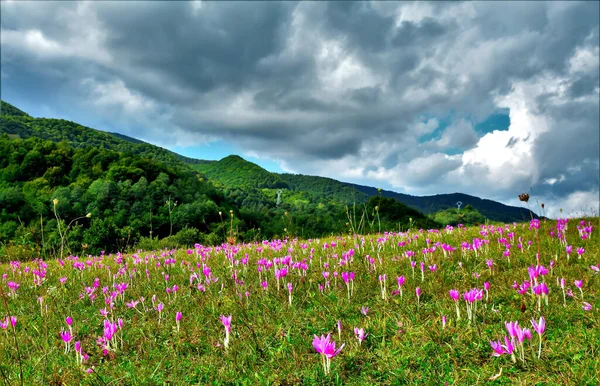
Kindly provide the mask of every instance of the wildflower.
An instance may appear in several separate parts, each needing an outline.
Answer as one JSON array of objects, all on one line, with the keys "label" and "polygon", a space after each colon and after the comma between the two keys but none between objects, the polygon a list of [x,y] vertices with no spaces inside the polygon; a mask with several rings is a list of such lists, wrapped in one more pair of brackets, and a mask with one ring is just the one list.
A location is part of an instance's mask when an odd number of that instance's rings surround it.
[{"label": "wildflower", "polygon": [[591,304],[586,302],[583,302],[583,307],[582,305],[583,310],[588,311],[592,310],[592,308],[593,308]]},{"label": "wildflower", "polygon": [[583,281],[581,280],[575,280],[574,282],[575,286],[579,289],[582,299],[583,299],[583,293],[582,289],[583,285]]},{"label": "wildflower", "polygon": [[514,354],[514,348],[515,348],[510,339],[506,336],[505,337],[505,345],[503,345],[503,347],[504,353],[509,354],[511,354],[511,359],[512,357],[513,362],[516,362],[516,358]]},{"label": "wildflower", "polygon": [[164,307],[163,303],[159,303],[156,308],[157,312],[158,310],[159,316],[158,323],[160,324],[162,312],[164,308]]},{"label": "wildflower", "polygon": [[182,318],[182,313],[178,311],[176,314],[175,321],[176,319],[177,332],[179,332],[180,328],[180,322]]},{"label": "wildflower", "polygon": [[365,340],[368,335],[368,333],[365,334],[365,332],[363,328],[358,329],[360,328],[355,327],[354,330],[354,332],[359,342],[359,345],[361,345],[362,341]]},{"label": "wildflower", "polygon": [[331,359],[338,355],[346,344],[342,344],[336,351],[336,343],[330,340],[330,333],[326,336],[322,335],[321,338],[314,334],[313,346],[318,353],[321,354],[323,361],[323,365],[325,374],[329,374],[330,371]]},{"label": "wildflower", "polygon": [[402,291],[402,287],[405,281],[405,277],[404,276],[401,276],[397,277],[398,288],[400,293],[401,298],[403,294]]},{"label": "wildflower", "polygon": [[532,318],[531,322],[534,329],[538,334],[539,336],[539,342],[538,359],[540,358],[541,354],[542,338],[542,334],[544,333],[546,325],[546,322],[543,316],[539,318],[539,322],[535,323],[537,322]]},{"label": "wildflower", "polygon": [[73,338],[73,337],[70,331],[62,331],[58,334],[60,334],[61,338],[65,344],[65,350],[64,352],[66,353],[70,351],[70,343]]},{"label": "wildflower", "polygon": [[416,291],[417,301],[418,299],[418,306],[420,303],[421,290],[420,287],[417,287],[415,291]]},{"label": "wildflower", "polygon": [[130,308],[135,308],[139,302],[140,301],[131,300],[131,301],[126,303],[126,306]]},{"label": "wildflower", "polygon": [[505,322],[505,326],[509,335],[509,336],[513,338],[517,336],[517,331],[521,328],[518,326],[518,322]]},{"label": "wildflower", "polygon": [[453,289],[449,291],[450,296],[455,302],[457,318],[457,320],[460,320],[459,300],[460,295],[458,290],[454,289]]},{"label": "wildflower", "polygon": [[492,356],[494,356],[498,357],[505,353],[502,344],[500,340],[496,341],[490,341],[490,344],[491,346],[494,351],[492,354]]},{"label": "wildflower", "polygon": [[367,315],[369,311],[369,307],[363,306],[361,308],[361,312],[364,316],[368,316]]},{"label": "wildflower", "polygon": [[226,336],[225,337],[224,342],[224,346],[227,350],[229,344],[229,340],[231,327],[231,322],[232,314],[227,317],[221,314],[220,319],[225,329]]},{"label": "wildflower", "polygon": [[381,295],[383,300],[387,299],[386,298],[386,283],[387,275],[383,274],[385,275],[379,275],[379,279]]}]

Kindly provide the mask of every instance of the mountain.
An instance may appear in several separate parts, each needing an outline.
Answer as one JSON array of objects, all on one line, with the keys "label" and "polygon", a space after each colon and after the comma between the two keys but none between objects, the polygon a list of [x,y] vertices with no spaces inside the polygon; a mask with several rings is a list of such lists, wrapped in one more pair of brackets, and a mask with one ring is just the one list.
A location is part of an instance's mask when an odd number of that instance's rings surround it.
[{"label": "mountain", "polygon": [[[461,193],[443,194],[428,196],[414,196],[385,190],[381,190],[382,196],[393,198],[426,214],[433,213],[451,208],[457,208],[456,202],[462,202],[463,206],[470,205],[488,219],[500,222],[505,222],[526,221],[531,218],[530,213],[528,209],[506,205],[498,202]],[[354,184],[347,184],[370,196],[374,196],[379,194],[378,189],[366,186]],[[533,217],[538,217],[534,212]]]},{"label": "mountain", "polygon": [[1,108],[0,133],[4,133],[24,139],[35,137],[56,142],[65,141],[74,147],[83,148],[88,146],[99,147],[109,150],[137,155],[181,166],[189,164],[201,164],[207,161],[189,158],[160,147],[120,134],[106,132],[83,126],[71,121],[61,119],[39,118],[34,118],[6,102],[0,101]]},{"label": "mountain", "polygon": [[[498,202],[461,193],[443,194],[428,196],[415,196],[366,186],[338,181],[330,178],[286,173],[281,174],[270,172],[257,165],[238,156],[228,156],[222,160],[198,165],[194,165],[194,169],[200,171],[210,179],[216,181],[225,186],[237,188],[276,188],[288,189],[292,192],[304,192],[304,197],[313,202],[325,202],[329,200],[335,200],[346,205],[366,203],[372,197],[379,195],[395,199],[425,214],[432,214],[436,212],[457,207],[456,203],[460,201],[464,206],[469,205],[491,221],[506,222],[525,221],[531,217],[528,209],[506,205]],[[533,212],[534,217],[538,216]]]},{"label": "mountain", "polygon": [[[7,103],[0,101],[0,144],[4,153],[0,157],[0,245],[15,238],[28,239],[27,229],[34,229],[41,218],[53,219],[52,207],[48,203],[59,197],[64,218],[74,218],[88,212],[92,213],[91,223],[81,225],[78,236],[70,239],[71,245],[86,244],[90,251],[102,248],[117,250],[120,244],[115,240],[131,238],[131,242],[141,242],[150,233],[155,237],[180,236],[177,240],[204,240],[208,243],[223,241],[228,237],[249,240],[297,235],[303,238],[350,231],[348,227],[362,226],[361,231],[373,232],[382,229],[406,229],[410,220],[412,226],[432,228],[442,226],[424,215],[454,207],[459,200],[491,220],[505,222],[519,221],[529,218],[528,211],[460,193],[421,197],[342,182],[330,178],[283,173],[273,173],[234,154],[215,162],[193,159],[125,135],[105,132],[60,119],[35,118]],[[51,240],[56,231],[50,226],[44,230],[45,240]],[[168,202],[178,204],[171,214],[167,207]],[[221,213],[233,214],[233,222]],[[439,215],[445,222],[449,215]]]},{"label": "mountain", "polygon": [[249,187],[261,189],[263,188],[278,189],[288,189],[289,185],[278,174],[269,172],[261,167],[236,155],[231,155],[215,162],[207,162],[194,165],[194,169],[200,172],[210,179],[218,182],[226,186],[238,188]]},{"label": "mountain", "polygon": [[370,195],[360,191],[354,187],[347,183],[341,182],[330,178],[297,174],[279,174],[288,184],[291,190],[308,192],[315,201],[335,199],[347,205],[364,203],[368,201]]},{"label": "mountain", "polygon": [[[10,259],[23,261],[41,256],[45,258],[74,254],[109,252],[140,249],[154,250],[195,244],[213,245],[225,242],[247,242],[288,237],[312,238],[358,231],[363,233],[392,229],[405,229],[409,226],[431,228],[439,226],[421,213],[395,200],[366,202],[356,212],[356,221],[350,219],[344,203],[319,191],[313,192],[293,190],[281,175],[271,173],[237,156],[231,156],[217,162],[190,159],[133,138],[92,129],[67,120],[35,118],[9,104],[0,102],[0,262]],[[388,208],[384,214],[377,213],[377,206]],[[277,198],[279,189],[283,189],[281,197]]]}]

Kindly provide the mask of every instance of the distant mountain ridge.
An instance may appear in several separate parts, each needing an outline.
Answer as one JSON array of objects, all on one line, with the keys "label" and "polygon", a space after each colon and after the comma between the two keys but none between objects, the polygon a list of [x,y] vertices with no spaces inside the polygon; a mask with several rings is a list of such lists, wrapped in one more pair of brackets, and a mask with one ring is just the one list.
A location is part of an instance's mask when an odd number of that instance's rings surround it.
[{"label": "distant mountain ridge", "polygon": [[[530,213],[528,209],[506,205],[492,200],[484,199],[474,196],[462,193],[441,194],[428,196],[414,196],[386,190],[381,190],[382,196],[393,198],[404,203],[409,206],[413,207],[426,214],[432,213],[450,208],[456,208],[459,200],[463,206],[470,205],[482,214],[489,219],[502,222],[525,221],[531,218]],[[347,184],[366,194],[372,196],[377,195],[378,191],[376,188],[354,184]],[[533,213],[534,217],[538,217],[537,214]]]},{"label": "distant mountain ridge", "polygon": [[333,200],[349,205],[353,203],[362,204],[367,202],[370,197],[379,195],[395,199],[426,214],[449,208],[456,207],[456,202],[460,201],[465,205],[469,204],[490,220],[502,222],[525,221],[530,215],[527,209],[505,205],[501,203],[461,193],[445,194],[429,196],[414,196],[357,184],[342,182],[331,178],[284,173],[273,173],[236,155],[231,155],[218,161],[199,160],[183,156],[165,149],[122,134],[106,132],[86,127],[73,122],[59,119],[35,118],[4,101],[0,101],[2,118],[0,122],[0,132],[23,138],[36,137],[57,142],[64,141],[75,147],[95,146],[149,158],[183,167],[189,167],[214,182],[225,187],[256,189],[285,189],[295,192],[302,192],[314,202],[325,202]]}]

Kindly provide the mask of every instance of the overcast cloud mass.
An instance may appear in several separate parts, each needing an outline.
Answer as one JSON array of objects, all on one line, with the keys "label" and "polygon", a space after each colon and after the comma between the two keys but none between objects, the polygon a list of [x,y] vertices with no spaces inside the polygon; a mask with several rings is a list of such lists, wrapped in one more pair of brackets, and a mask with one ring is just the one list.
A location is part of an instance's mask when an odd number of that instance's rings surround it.
[{"label": "overcast cloud mass", "polygon": [[[246,154],[276,161],[286,171],[332,177],[418,195],[462,192],[517,205],[516,194],[530,190],[556,217],[561,206],[567,213],[588,206],[598,211],[600,162],[599,110],[599,2],[365,3],[326,3],[98,2],[1,2],[2,98],[35,115],[66,118],[100,129],[120,132],[166,147],[197,145],[217,140],[238,145]],[[481,133],[475,126],[498,112],[510,115],[510,127]]]}]

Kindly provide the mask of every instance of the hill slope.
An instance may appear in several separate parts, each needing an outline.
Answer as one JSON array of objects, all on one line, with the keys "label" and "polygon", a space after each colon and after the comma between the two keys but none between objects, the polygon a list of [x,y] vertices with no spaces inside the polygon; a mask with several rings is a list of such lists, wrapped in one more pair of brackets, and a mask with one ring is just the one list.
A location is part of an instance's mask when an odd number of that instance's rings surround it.
[{"label": "hill slope", "polygon": [[277,189],[282,188],[286,189],[289,188],[288,184],[277,174],[269,172],[261,167],[236,155],[231,155],[216,162],[207,162],[194,165],[194,169],[199,171],[209,178],[222,184],[231,187],[242,188],[247,187],[260,189],[265,188]]},{"label": "hill slope", "polygon": [[[413,207],[426,214],[428,214],[451,208],[455,208],[458,201],[462,202],[463,206],[470,205],[487,218],[494,221],[504,222],[525,221],[530,218],[529,209],[510,206],[494,201],[480,198],[462,193],[443,194],[428,196],[415,196],[384,190],[380,192],[383,196],[393,198],[405,203],[407,205]],[[378,192],[376,188],[354,184],[347,184],[370,196],[378,195]],[[538,216],[534,213],[534,217]]]},{"label": "hill slope", "polygon": [[91,146],[119,152],[128,153],[169,163],[184,164],[193,164],[205,162],[180,155],[163,148],[120,134],[106,132],[83,126],[71,121],[61,119],[39,118],[32,117],[6,102],[0,101],[1,106],[0,133],[4,133],[24,139],[35,137],[55,142],[66,141],[73,147],[82,148]]},{"label": "hill slope", "polygon": [[0,133],[6,133],[13,137],[25,138],[36,137],[57,142],[66,141],[72,146],[78,148],[89,146],[131,154],[155,160],[179,167],[192,169],[225,188],[234,188],[236,201],[240,207],[250,203],[254,210],[265,205],[273,206],[275,192],[259,192],[265,189],[285,189],[291,193],[283,196],[292,197],[296,202],[305,201],[315,204],[335,201],[336,205],[365,204],[371,197],[380,195],[395,199],[426,214],[455,207],[457,200],[470,205],[490,220],[504,222],[521,221],[530,217],[527,209],[509,206],[497,202],[459,193],[428,196],[415,196],[384,190],[379,192],[377,188],[342,182],[329,178],[302,175],[273,173],[234,154],[219,161],[206,161],[185,157],[167,150],[121,134],[104,132],[83,126],[69,121],[57,119],[34,118],[6,102],[1,102],[2,118],[0,122]]}]

